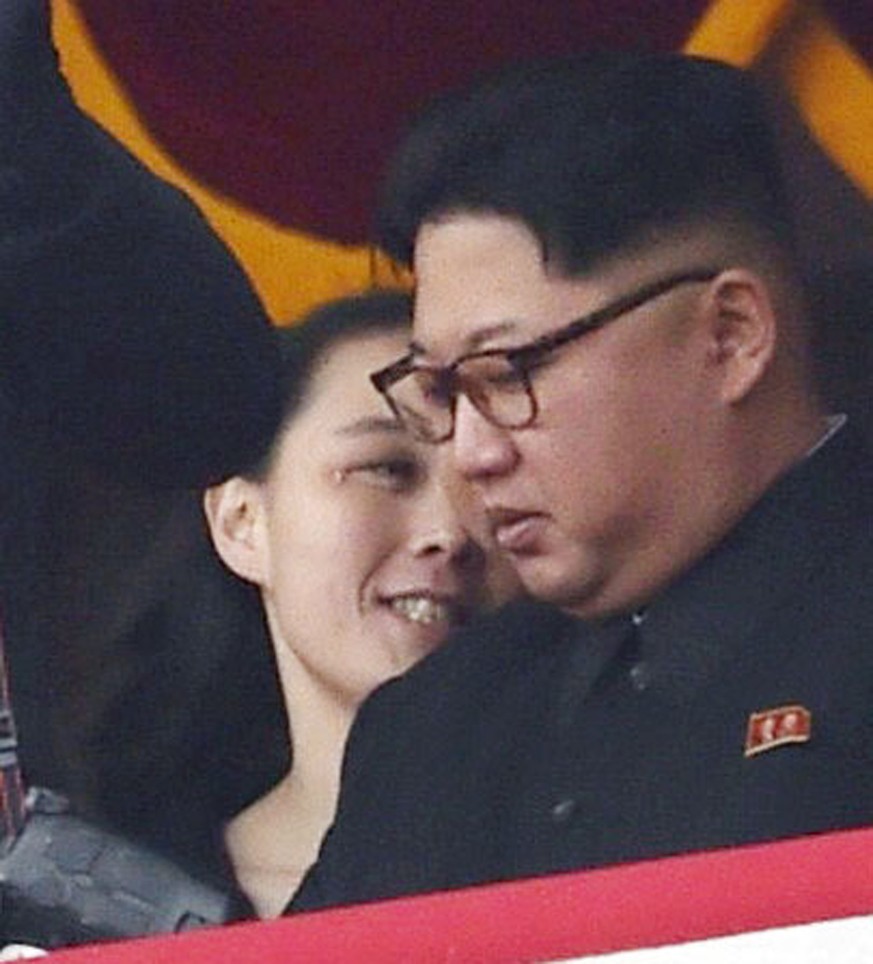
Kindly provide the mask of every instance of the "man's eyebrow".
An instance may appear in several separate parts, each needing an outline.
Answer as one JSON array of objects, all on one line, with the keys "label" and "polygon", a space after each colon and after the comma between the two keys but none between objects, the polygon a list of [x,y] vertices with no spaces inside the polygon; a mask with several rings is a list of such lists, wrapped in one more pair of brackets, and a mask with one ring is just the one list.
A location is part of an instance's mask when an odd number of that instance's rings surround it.
[{"label": "man's eyebrow", "polygon": [[[473,352],[494,339],[517,331],[521,324],[519,320],[508,319],[482,328],[475,331],[465,338],[462,347],[462,353]],[[410,355],[426,355],[427,351],[419,342],[411,341],[409,348]]]},{"label": "man's eyebrow", "polygon": [[346,437],[356,437],[373,434],[389,433],[394,434],[402,434],[406,432],[405,428],[397,418],[387,415],[381,416],[363,416],[351,422],[341,426],[336,430],[335,434]]}]

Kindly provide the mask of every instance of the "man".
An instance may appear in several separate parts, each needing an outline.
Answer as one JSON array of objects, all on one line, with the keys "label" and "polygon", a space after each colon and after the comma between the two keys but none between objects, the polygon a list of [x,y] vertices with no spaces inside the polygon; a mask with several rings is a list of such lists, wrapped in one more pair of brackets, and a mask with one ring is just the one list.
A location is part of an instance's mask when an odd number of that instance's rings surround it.
[{"label": "man", "polygon": [[350,743],[337,822],[294,907],[306,908],[586,867],[863,824],[873,820],[873,607],[871,518],[873,466],[850,425],[824,411],[813,384],[810,337],[794,235],[763,102],[748,76],[725,65],[674,55],[605,55],[514,70],[436,105],[413,130],[393,166],[380,225],[387,249],[414,267],[417,283],[414,341],[409,355],[373,379],[411,428],[438,445],[477,487],[501,543],[533,598],[474,628],[364,707]]}]

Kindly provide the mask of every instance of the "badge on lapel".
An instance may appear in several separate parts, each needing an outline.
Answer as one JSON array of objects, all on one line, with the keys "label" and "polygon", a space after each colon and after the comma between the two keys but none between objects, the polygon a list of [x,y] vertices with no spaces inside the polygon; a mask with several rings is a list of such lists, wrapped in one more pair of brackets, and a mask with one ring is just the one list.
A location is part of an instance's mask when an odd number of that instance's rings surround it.
[{"label": "badge on lapel", "polygon": [[750,757],[783,745],[809,742],[811,735],[811,712],[801,704],[791,704],[750,714],[747,728],[744,752],[744,757]]}]

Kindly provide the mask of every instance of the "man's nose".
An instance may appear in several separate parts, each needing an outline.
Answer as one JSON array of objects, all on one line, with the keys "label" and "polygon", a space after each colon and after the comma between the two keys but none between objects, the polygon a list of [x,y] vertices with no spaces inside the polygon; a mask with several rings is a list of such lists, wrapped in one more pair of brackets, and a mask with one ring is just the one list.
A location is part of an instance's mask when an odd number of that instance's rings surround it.
[{"label": "man's nose", "polygon": [[490,477],[503,475],[512,470],[517,463],[518,455],[512,431],[495,425],[485,418],[467,397],[461,393],[456,402],[454,433],[451,442],[453,460],[457,469],[463,477],[471,481],[484,480]]}]

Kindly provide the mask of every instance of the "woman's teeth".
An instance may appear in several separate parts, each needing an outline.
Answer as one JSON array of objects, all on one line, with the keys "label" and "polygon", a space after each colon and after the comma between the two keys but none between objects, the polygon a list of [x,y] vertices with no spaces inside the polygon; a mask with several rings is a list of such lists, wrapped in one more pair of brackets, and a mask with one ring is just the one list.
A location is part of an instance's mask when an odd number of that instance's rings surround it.
[{"label": "woman's teeth", "polygon": [[448,619],[449,615],[448,606],[427,596],[403,596],[394,598],[391,602],[391,607],[402,616],[412,622],[422,624],[429,624]]}]

